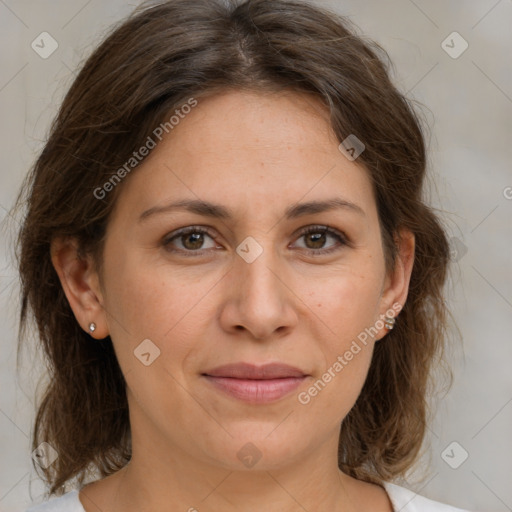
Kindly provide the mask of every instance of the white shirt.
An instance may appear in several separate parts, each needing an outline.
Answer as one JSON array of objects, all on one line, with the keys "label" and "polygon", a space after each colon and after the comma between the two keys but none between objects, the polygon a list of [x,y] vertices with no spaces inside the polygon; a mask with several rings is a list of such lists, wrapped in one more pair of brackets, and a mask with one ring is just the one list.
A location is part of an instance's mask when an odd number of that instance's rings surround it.
[{"label": "white shirt", "polygon": [[[388,482],[384,482],[384,487],[389,497],[395,512],[469,512],[469,511],[436,502],[419,495],[403,487]],[[55,497],[46,502],[31,507],[25,512],[85,512],[78,496],[80,491],[74,490],[59,497]]]}]

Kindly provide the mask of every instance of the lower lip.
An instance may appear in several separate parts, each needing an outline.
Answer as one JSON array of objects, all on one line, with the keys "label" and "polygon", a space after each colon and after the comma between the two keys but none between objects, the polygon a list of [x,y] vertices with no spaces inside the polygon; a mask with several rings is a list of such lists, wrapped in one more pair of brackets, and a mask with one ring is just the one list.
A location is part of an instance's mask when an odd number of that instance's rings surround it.
[{"label": "lower lip", "polygon": [[216,387],[227,394],[236,398],[250,403],[261,404],[273,402],[282,398],[296,389],[307,377],[296,377],[262,380],[255,380],[220,377],[214,377],[206,375],[205,377]]}]

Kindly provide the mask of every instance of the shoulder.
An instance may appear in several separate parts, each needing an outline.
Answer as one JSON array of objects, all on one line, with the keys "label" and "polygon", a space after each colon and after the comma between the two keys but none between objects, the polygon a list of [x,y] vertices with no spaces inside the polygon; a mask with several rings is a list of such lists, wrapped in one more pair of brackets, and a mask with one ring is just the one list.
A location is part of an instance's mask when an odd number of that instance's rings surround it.
[{"label": "shoulder", "polygon": [[389,482],[384,482],[383,484],[389,496],[394,508],[398,511],[403,512],[471,512],[466,510],[465,510],[431,500],[419,495],[408,489]]},{"label": "shoulder", "polygon": [[[401,512],[470,512],[431,500],[419,495],[408,489],[389,482],[382,483],[395,509]],[[43,503],[30,507],[26,512],[85,512],[78,498],[78,491],[74,490],[63,495],[49,500]]]},{"label": "shoulder", "polygon": [[47,501],[30,507],[24,512],[85,512],[79,499],[77,490],[73,490],[58,497],[55,497]]}]

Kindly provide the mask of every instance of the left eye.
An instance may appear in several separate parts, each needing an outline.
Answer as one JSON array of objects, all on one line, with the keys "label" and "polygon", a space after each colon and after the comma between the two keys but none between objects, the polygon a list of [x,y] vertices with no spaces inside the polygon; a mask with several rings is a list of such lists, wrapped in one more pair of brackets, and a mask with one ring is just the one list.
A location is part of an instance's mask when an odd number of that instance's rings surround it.
[{"label": "left eye", "polygon": [[348,241],[344,234],[326,226],[310,226],[301,232],[299,239],[304,238],[306,241],[306,251],[312,254],[324,254],[332,252],[339,248],[335,244],[327,249],[323,247],[328,237],[334,238],[340,246],[348,245]]}]

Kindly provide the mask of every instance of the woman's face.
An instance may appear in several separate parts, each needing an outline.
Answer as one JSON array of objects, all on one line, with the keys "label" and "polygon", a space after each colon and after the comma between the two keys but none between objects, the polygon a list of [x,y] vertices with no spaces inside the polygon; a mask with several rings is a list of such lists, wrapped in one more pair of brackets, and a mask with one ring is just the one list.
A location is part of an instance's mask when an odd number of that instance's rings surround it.
[{"label": "woman's face", "polygon": [[[83,324],[97,323],[96,338],[110,334],[127,383],[134,456],[180,454],[233,469],[253,466],[266,469],[292,462],[326,444],[336,444],[341,423],[357,399],[367,374],[375,341],[386,334],[381,318],[405,301],[411,265],[386,276],[376,204],[369,179],[362,167],[341,153],[335,136],[330,129],[326,110],[312,98],[297,94],[266,95],[244,92],[229,92],[199,101],[125,181],[107,230],[101,286],[93,290],[100,305],[93,316],[82,316]],[[251,374],[252,366],[214,371],[220,367],[240,363],[259,367],[272,363],[294,367]]]}]

